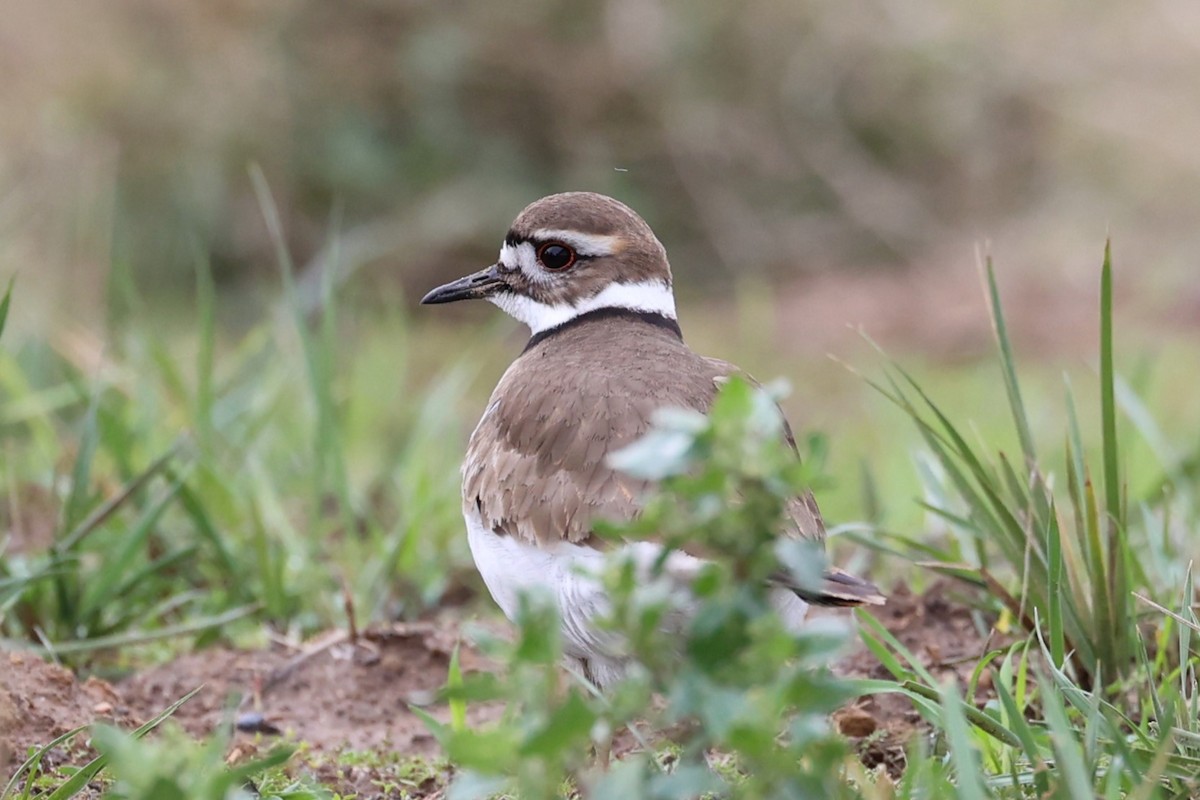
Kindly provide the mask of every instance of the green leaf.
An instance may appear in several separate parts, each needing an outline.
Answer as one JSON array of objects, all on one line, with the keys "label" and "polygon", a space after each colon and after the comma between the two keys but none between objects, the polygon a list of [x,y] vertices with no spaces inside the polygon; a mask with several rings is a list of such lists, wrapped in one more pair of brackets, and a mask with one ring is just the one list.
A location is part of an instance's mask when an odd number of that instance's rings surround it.
[{"label": "green leaf", "polygon": [[481,774],[472,770],[465,770],[456,777],[447,792],[447,800],[485,800],[505,794],[511,783],[509,778]]},{"label": "green leaf", "polygon": [[511,727],[503,726],[487,730],[477,730],[449,731],[445,741],[445,747],[448,758],[455,763],[486,774],[499,775],[507,774],[515,767],[521,751],[521,744],[518,732]]},{"label": "green leaf", "polygon": [[520,748],[521,755],[525,757],[541,755],[548,757],[562,750],[585,746],[590,731],[596,720],[596,715],[577,692],[571,691],[570,695],[564,703],[554,710],[548,720],[522,742]]},{"label": "green leaf", "polygon": [[710,427],[709,420],[697,412],[683,409],[662,409],[653,416],[654,427],[643,437],[608,456],[608,462],[613,468],[639,478],[656,481],[686,472],[692,464],[694,446],[697,438]]},{"label": "green leaf", "polygon": [[558,662],[561,653],[560,626],[558,612],[553,598],[543,591],[530,590],[521,593],[517,617],[517,623],[520,630],[520,636],[514,655],[515,659],[522,662],[537,664],[554,664]]},{"label": "green leaf", "polygon": [[437,741],[445,748],[452,733],[457,732],[466,732],[466,728],[456,731],[449,726],[438,720],[427,711],[411,703],[408,706],[409,710],[423,722]]},{"label": "green leaf", "polygon": [[[680,765],[669,774],[653,776],[650,780],[650,796],[658,798],[692,798],[725,796],[728,788],[724,782],[708,768],[697,765]],[[594,795],[598,797],[635,797],[638,795]]]},{"label": "green leaf", "polygon": [[[463,685],[463,677],[459,660],[459,643],[456,642],[449,664],[446,685],[447,690],[451,691]],[[467,709],[466,704],[462,699],[454,698],[449,701],[451,716],[451,727],[455,730],[464,730],[466,726],[466,715]]]}]

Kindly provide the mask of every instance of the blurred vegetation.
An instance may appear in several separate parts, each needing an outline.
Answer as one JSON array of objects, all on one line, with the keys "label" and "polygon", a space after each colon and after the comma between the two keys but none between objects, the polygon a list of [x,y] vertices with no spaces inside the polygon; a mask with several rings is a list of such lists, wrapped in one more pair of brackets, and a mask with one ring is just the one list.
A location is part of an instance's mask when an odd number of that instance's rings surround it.
[{"label": "blurred vegetation", "polygon": [[525,203],[548,192],[583,187],[616,194],[646,214],[688,276],[685,286],[752,277],[773,282],[828,268],[962,264],[980,239],[992,240],[1006,263],[1070,271],[1090,263],[1079,256],[1110,227],[1142,276],[1162,272],[1168,294],[1199,251],[1200,105],[1189,102],[1200,67],[1200,18],[1190,0],[1160,0],[1149,5],[919,1],[909,3],[676,0],[525,0],[519,4],[277,0],[161,3],[127,0],[84,6],[59,0],[10,0],[0,36],[0,272],[36,274],[42,302],[22,312],[24,325],[69,314],[99,322],[106,282],[131,278],[146,290],[190,294],[196,253],[209,257],[218,286],[245,290],[273,272],[274,258],[246,167],[259,163],[276,197],[305,288],[314,293],[326,264],[345,276],[367,265],[375,282],[419,287],[491,258],[506,224]]}]

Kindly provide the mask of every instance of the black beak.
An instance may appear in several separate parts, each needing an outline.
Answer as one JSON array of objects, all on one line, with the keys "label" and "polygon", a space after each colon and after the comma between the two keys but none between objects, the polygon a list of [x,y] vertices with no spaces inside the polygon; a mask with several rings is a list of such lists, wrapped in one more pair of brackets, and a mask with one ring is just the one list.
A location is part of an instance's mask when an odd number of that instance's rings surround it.
[{"label": "black beak", "polygon": [[422,298],[421,304],[438,304],[454,302],[462,300],[487,298],[506,286],[498,270],[499,264],[495,264],[487,268],[434,289]]}]

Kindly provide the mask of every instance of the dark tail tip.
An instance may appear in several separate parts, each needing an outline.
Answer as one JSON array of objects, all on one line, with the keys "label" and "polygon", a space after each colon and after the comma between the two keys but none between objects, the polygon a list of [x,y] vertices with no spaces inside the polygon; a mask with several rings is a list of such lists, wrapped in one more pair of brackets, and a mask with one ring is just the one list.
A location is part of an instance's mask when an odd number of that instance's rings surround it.
[{"label": "dark tail tip", "polygon": [[813,605],[835,607],[854,607],[866,605],[884,605],[887,599],[873,583],[843,571],[832,566],[824,573],[821,587],[817,589],[796,586],[792,581],[779,581],[781,585],[791,590],[802,599]]}]

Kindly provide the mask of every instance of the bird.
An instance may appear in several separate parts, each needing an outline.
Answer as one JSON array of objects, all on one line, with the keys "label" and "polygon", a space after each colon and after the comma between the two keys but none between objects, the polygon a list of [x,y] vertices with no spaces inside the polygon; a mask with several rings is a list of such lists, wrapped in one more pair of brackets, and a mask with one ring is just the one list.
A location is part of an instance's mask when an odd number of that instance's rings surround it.
[{"label": "bird", "polygon": [[[620,200],[587,191],[549,195],[528,205],[512,222],[493,265],[429,291],[422,304],[441,304],[482,298],[529,327],[530,338],[498,382],[469,441],[462,469],[462,508],[471,555],[491,596],[510,620],[516,621],[523,592],[540,587],[557,601],[565,654],[600,691],[611,687],[625,675],[631,661],[596,624],[608,604],[596,574],[614,547],[594,530],[597,519],[619,523],[634,520],[642,510],[650,485],[614,469],[608,457],[647,434],[659,409],[682,408],[707,413],[723,381],[743,372],[731,363],[697,354],[683,340],[674,302],[672,273],[665,248],[643,218]],[[774,588],[771,601],[790,628],[802,624],[809,604],[843,606],[884,603],[884,598],[872,583],[830,567],[820,588]],[[806,491],[787,504],[788,534],[823,543],[826,529],[812,492]],[[635,563],[648,567],[662,556],[661,543],[638,539],[622,544]],[[685,552],[673,551],[666,556],[666,570],[694,576],[704,561]],[[795,450],[795,441],[785,421],[787,443]]]}]

